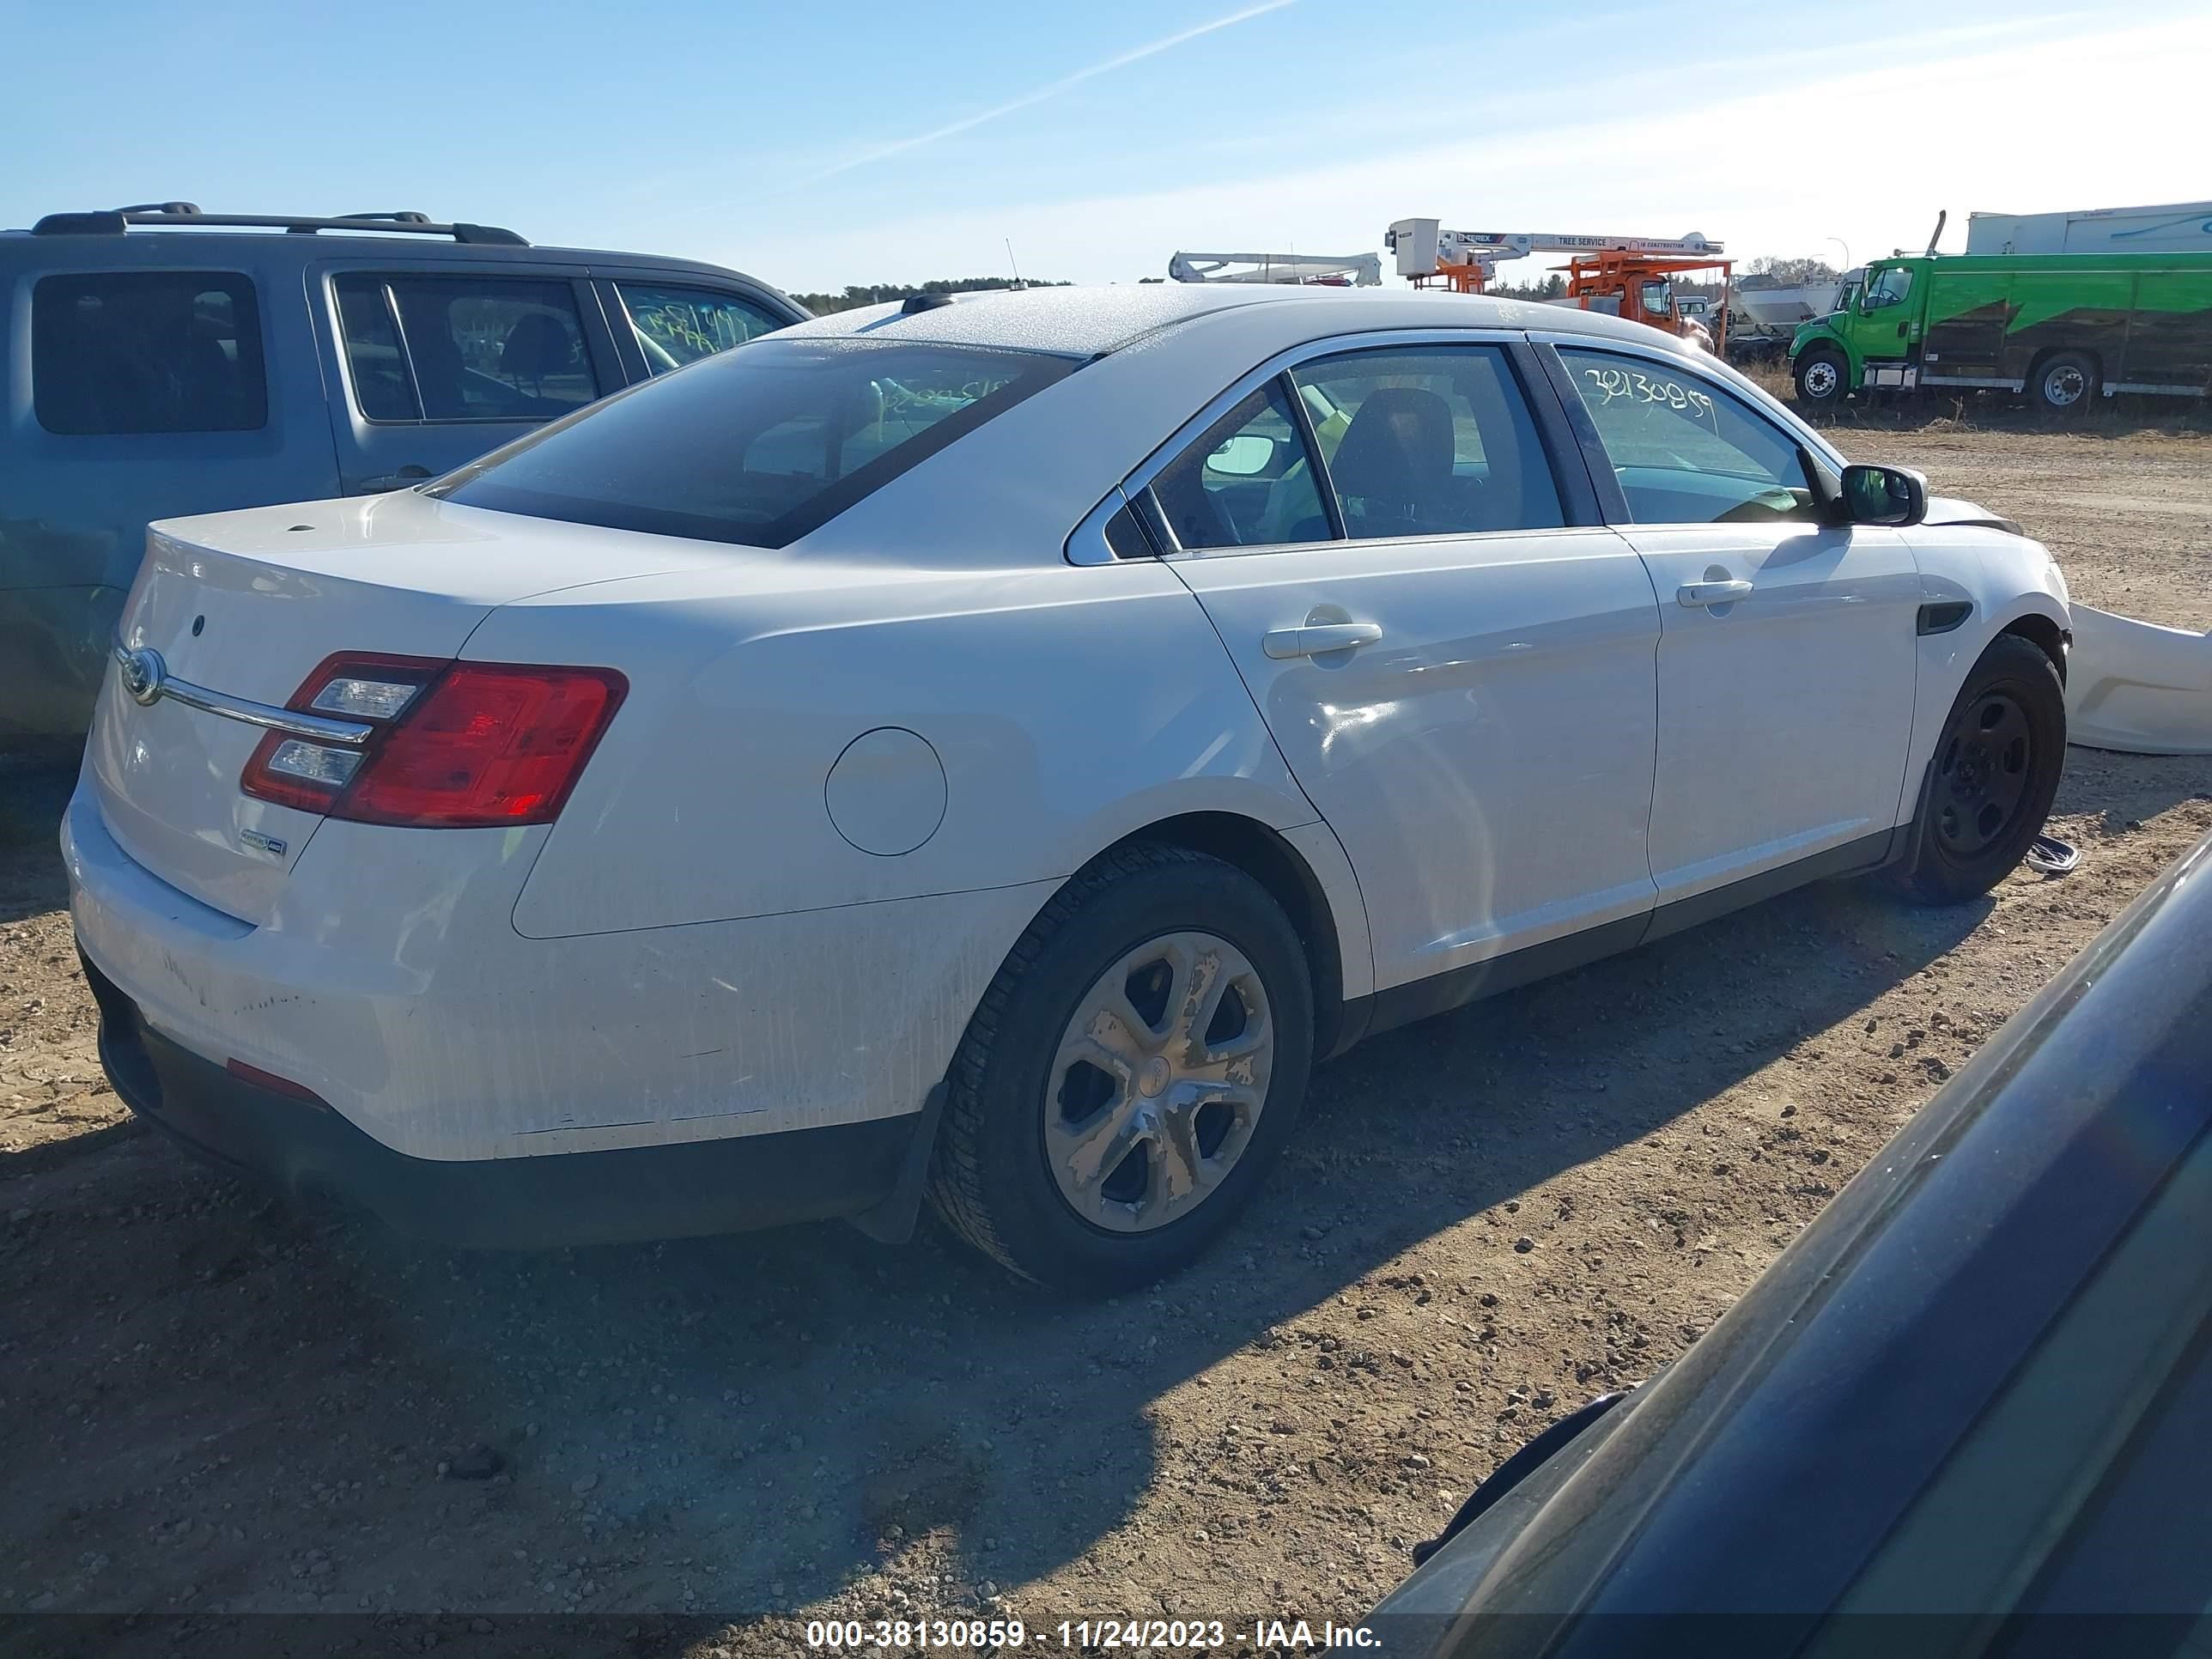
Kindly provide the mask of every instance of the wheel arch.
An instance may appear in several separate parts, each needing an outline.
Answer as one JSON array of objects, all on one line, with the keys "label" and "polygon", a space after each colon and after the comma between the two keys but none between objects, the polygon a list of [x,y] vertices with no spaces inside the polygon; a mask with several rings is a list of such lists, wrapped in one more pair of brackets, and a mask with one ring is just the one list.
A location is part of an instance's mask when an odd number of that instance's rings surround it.
[{"label": "wheel arch", "polygon": [[[1341,893],[1334,898],[1304,850],[1282,832],[1257,819],[1231,811],[1191,811],[1151,823],[1124,836],[1101,854],[1137,843],[1174,845],[1221,860],[1257,879],[1285,912],[1305,947],[1316,1012],[1316,1059],[1338,1052],[1358,1034],[1345,1030],[1348,978],[1363,988],[1372,970],[1363,959],[1367,948],[1361,911],[1357,939],[1348,939]],[[1357,952],[1347,972],[1347,951],[1356,948]]]},{"label": "wheel arch", "polygon": [[[2036,586],[2034,573],[1998,568],[1984,570],[1976,565],[1980,579],[1971,586],[1947,580],[1930,592],[1945,592],[1973,600],[1983,614],[1966,629],[1921,637],[1913,728],[1895,821],[1901,827],[1917,812],[1928,768],[1932,763],[1938,739],[1961,684],[1997,640],[2008,635],[2027,639],[2053,662],[2063,688],[2071,633],[2063,605],[2054,592]],[[2002,546],[2034,547],[2004,536]]]},{"label": "wheel arch", "polygon": [[2063,685],[2067,678],[2069,632],[2053,618],[2037,611],[2028,611],[2017,616],[2000,628],[1991,640],[2008,635],[2023,637],[2038,646],[2051,660]]},{"label": "wheel arch", "polygon": [[1802,369],[1808,360],[1817,356],[1831,356],[1837,362],[1843,381],[1832,401],[1838,404],[1860,388],[1863,377],[1862,367],[1845,341],[1833,335],[1823,335],[1808,341],[1788,355],[1786,363],[1793,392],[1799,391]]}]

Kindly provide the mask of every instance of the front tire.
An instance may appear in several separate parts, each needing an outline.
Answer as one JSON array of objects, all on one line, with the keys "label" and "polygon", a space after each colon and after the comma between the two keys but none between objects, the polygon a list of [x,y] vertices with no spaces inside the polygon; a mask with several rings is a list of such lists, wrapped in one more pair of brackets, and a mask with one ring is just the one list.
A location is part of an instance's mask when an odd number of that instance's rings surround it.
[{"label": "front tire", "polygon": [[1293,1129],[1306,1090],[1314,1044],[1313,991],[1305,952],[1295,928],[1263,886],[1237,867],[1182,848],[1139,844],[1104,854],[1072,878],[1024,933],[984,995],[955,1056],[929,1186],[934,1206],[954,1231],[1020,1276],[1064,1291],[1103,1294],[1155,1280],[1192,1262],[1244,1206]]},{"label": "front tire", "polygon": [[1841,404],[1848,390],[1849,373],[1846,359],[1831,349],[1814,348],[1802,353],[1793,366],[1793,377],[1798,402],[1808,409],[1817,410],[1831,410]]},{"label": "front tire", "polygon": [[2051,659],[2030,640],[2007,634],[1995,640],[1970,672],[1953,706],[1924,778],[1911,852],[1898,875],[1907,893],[1925,903],[1960,903],[1986,893],[2017,867],[2044,825],[2063,773],[2066,723],[2063,682]]}]

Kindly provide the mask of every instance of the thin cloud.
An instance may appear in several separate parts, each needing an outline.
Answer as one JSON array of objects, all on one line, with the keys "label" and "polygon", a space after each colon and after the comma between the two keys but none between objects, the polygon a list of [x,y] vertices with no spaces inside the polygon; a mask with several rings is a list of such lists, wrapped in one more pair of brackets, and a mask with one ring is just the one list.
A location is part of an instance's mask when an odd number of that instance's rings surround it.
[{"label": "thin cloud", "polygon": [[1230,14],[1179,32],[1077,70],[996,106],[924,132],[874,148],[799,181],[803,187],[823,180],[956,135],[1053,98],[1082,82],[1127,66],[1210,33],[1287,7],[1296,0],[1263,0]]}]

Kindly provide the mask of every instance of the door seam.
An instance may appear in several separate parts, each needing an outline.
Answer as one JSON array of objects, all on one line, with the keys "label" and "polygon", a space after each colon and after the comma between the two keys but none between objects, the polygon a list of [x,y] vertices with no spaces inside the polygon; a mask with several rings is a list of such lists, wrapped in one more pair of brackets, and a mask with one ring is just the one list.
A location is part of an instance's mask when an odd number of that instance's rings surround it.
[{"label": "door seam", "polygon": [[1369,984],[1373,985],[1376,978],[1371,912],[1365,897],[1358,868],[1342,842],[1341,837],[1306,789],[1283,751],[1237,658],[1219,630],[1219,626],[1200,597],[1176,568],[1177,561],[1160,557],[1156,562],[1170,572],[1183,588],[1216,638],[1268,742],[1284,771],[1315,816],[1313,821],[1328,829],[1351,876],[1360,906],[1369,959]]}]

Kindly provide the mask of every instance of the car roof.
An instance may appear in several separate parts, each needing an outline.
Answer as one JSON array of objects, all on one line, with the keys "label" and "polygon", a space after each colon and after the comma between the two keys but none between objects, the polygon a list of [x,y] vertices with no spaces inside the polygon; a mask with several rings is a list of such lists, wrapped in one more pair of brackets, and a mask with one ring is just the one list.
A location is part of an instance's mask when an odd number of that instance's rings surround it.
[{"label": "car roof", "polygon": [[0,229],[0,267],[66,270],[143,269],[218,261],[239,269],[292,268],[322,259],[391,257],[410,262],[451,263],[472,266],[550,263],[622,265],[732,278],[781,297],[781,291],[761,279],[722,265],[666,255],[501,241],[451,240],[397,228],[379,229],[373,222],[339,227],[326,221],[301,221],[317,227],[310,234],[278,229],[201,228],[168,224],[112,231],[41,233],[19,228]]},{"label": "car roof", "polygon": [[1263,307],[1285,343],[1339,333],[1392,329],[1452,327],[1533,330],[1620,339],[1686,350],[1674,337],[1648,326],[1580,309],[1432,289],[1349,289],[1284,285],[1159,283],[1050,287],[977,292],[910,312],[898,301],[831,314],[788,330],[780,337],[858,337],[1045,352],[1087,358],[1124,349],[1168,329],[1214,315]]}]

